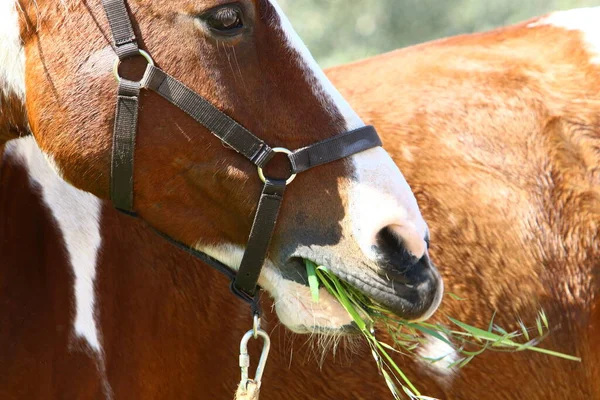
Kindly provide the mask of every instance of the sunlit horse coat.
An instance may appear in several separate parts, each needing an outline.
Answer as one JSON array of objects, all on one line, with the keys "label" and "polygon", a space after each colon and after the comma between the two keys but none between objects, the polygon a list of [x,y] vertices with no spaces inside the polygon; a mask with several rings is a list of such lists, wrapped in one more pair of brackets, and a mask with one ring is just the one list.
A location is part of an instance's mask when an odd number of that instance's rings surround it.
[{"label": "sunlit horse coat", "polygon": [[[583,357],[579,364],[528,353],[483,355],[461,371],[443,369],[456,355],[434,341],[420,351],[430,357],[448,355],[438,366],[399,360],[423,393],[443,399],[600,399],[599,290],[600,152],[600,36],[597,29],[600,8],[559,13],[508,28],[429,43],[328,71],[329,75],[360,114],[377,126],[389,151],[406,175],[431,226],[433,258],[440,264],[449,291],[468,299],[460,303],[447,299],[438,318],[445,312],[473,324],[485,325],[496,309],[498,322],[506,326],[520,317],[529,322],[540,306],[546,310],[553,332],[543,346]],[[57,204],[74,198],[83,204],[96,201],[93,197],[76,193],[53,175],[32,142],[27,162],[11,153],[4,157],[2,188],[11,187],[10,197],[2,190],[1,207],[25,215],[18,226],[2,219],[2,232],[12,226],[15,241],[2,243],[1,254],[20,253],[30,259],[22,265],[37,265],[43,255],[57,255],[54,266],[0,271],[1,292],[10,299],[2,303],[4,337],[0,349],[17,363],[0,373],[0,395],[15,388],[52,387],[65,398],[96,398],[104,385],[114,392],[127,388],[139,398],[185,398],[230,399],[237,376],[237,347],[240,333],[248,328],[245,306],[233,300],[224,288],[226,281],[185,254],[174,250],[141,224],[116,213],[108,204],[100,203],[99,232],[102,239],[97,281],[99,325],[114,345],[109,351],[126,361],[126,368],[97,367],[97,356],[69,341],[73,315],[47,312],[48,301],[56,291],[70,293],[52,310],[72,309],[73,283],[69,265],[64,261],[61,238],[39,185],[58,188]],[[336,364],[327,358],[321,371],[313,360],[322,349],[305,344],[306,338],[290,336],[272,314],[266,318],[275,343],[267,370],[262,399],[384,399],[390,396],[366,350],[348,358],[338,352]],[[40,358],[63,370],[71,378],[61,386]]]},{"label": "sunlit horse coat", "polygon": [[[229,285],[212,288],[208,269],[171,264],[180,256],[173,247],[146,237],[147,231],[124,234],[103,232],[110,183],[117,84],[112,73],[115,56],[103,3],[128,9],[141,47],[150,53],[156,64],[271,146],[298,149],[365,125],[327,78],[296,34],[275,0],[207,0],[101,1],[7,0],[0,3],[0,148],[4,149],[2,170],[0,250],[0,317],[3,321],[0,331],[0,395],[11,398],[206,398],[213,389],[197,380],[203,366],[215,366],[222,357],[221,334],[209,335],[208,323],[221,330],[233,319],[244,318],[252,326],[249,307],[209,318],[210,303],[225,311],[218,299]],[[427,318],[440,306],[443,282],[428,253],[428,230],[409,185],[384,149],[378,146],[301,175],[288,187],[259,283],[274,303],[280,322],[295,333],[310,333],[317,330],[334,337],[353,329],[348,313],[323,289],[319,305],[312,304],[302,257],[329,265],[330,269],[407,319]],[[254,165],[213,136],[208,126],[203,126],[159,96],[142,91],[132,175],[133,208],[140,221],[128,220],[129,227],[155,228],[188,247],[204,252],[236,271],[246,246],[262,184]],[[135,80],[141,58],[122,61],[118,75]],[[290,166],[275,159],[264,172],[273,177]],[[201,337],[209,340],[209,347],[193,348]],[[212,362],[198,354],[217,357]],[[144,241],[149,249],[136,247]],[[253,159],[260,153],[245,154]]]}]

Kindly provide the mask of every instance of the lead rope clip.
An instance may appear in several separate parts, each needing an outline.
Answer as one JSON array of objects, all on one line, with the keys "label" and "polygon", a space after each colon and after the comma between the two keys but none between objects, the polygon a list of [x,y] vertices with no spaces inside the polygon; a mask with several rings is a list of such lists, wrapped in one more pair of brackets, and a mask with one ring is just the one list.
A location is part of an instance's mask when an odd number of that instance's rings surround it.
[{"label": "lead rope clip", "polygon": [[[260,328],[260,319],[258,315],[254,315],[253,328],[246,333],[243,337],[240,344],[240,350],[239,363],[241,371],[241,380],[237,391],[236,400],[258,400],[261,382],[270,349],[270,337],[265,331]],[[251,338],[258,339],[259,337],[263,339],[263,346],[261,354],[254,378],[253,380],[249,378],[250,357],[248,353],[248,343]]]}]

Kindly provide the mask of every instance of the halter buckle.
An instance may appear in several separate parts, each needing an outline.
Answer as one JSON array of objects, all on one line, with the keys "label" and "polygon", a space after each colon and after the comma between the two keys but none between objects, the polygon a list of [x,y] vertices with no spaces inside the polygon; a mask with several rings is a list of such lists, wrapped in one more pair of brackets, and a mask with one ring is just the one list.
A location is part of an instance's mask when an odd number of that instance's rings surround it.
[{"label": "halter buckle", "polygon": [[[280,147],[271,148],[274,153],[277,153],[286,154],[288,157],[294,153],[290,150],[285,148]],[[267,178],[264,174],[263,168],[259,166],[258,168],[257,166],[259,177],[263,183],[266,183]],[[297,175],[298,174],[292,174],[287,178],[286,182],[286,186],[293,182]]]}]

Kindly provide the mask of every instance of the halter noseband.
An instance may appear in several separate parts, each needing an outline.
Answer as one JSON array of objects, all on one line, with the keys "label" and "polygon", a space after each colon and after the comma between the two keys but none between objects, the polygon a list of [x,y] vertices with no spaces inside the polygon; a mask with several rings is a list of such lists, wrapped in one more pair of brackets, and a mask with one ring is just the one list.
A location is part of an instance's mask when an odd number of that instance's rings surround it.
[{"label": "halter noseband", "polygon": [[[117,209],[129,215],[135,215],[133,205],[133,180],[135,140],[137,127],[139,95],[142,88],[152,90],[185,112],[202,125],[208,129],[224,143],[256,165],[264,185],[247,244],[237,276],[229,267],[207,255],[174,240],[163,233],[157,232],[162,236],[228,276],[232,281],[232,289],[239,297],[254,304],[258,278],[262,269],[274,230],[286,187],[298,173],[382,145],[381,141],[372,125],[332,137],[295,151],[279,148],[272,148],[245,128],[175,78],[155,66],[149,54],[139,49],[124,0],[102,0],[112,33],[115,51],[118,56],[115,66],[115,75],[119,83],[113,139],[111,174],[111,199]],[[121,78],[117,72],[120,61],[141,54],[148,62],[142,81],[136,82]],[[276,153],[285,153],[290,161],[292,175],[286,180],[272,179],[265,176],[263,170]]]}]

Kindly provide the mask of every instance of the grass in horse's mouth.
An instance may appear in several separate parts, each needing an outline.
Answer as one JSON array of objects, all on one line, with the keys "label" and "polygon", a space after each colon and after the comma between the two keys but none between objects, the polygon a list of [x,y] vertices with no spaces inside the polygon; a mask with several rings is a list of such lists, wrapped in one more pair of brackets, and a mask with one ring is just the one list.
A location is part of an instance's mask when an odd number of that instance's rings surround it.
[{"label": "grass in horse's mouth", "polygon": [[[581,361],[580,358],[536,347],[550,332],[548,321],[543,310],[539,311],[534,328],[529,328],[519,319],[520,330],[509,332],[494,323],[494,315],[486,329],[478,328],[449,317],[452,329],[443,325],[424,322],[413,323],[400,319],[349,284],[340,279],[324,266],[319,266],[306,259],[304,260],[313,301],[319,302],[319,286],[325,287],[330,294],[334,296],[349,314],[368,343],[378,368],[395,399],[402,399],[402,393],[412,399],[432,399],[422,395],[390,356],[390,351],[407,356],[418,357],[430,363],[441,362],[446,356],[436,359],[428,359],[418,355],[416,351],[428,340],[426,336],[442,341],[453,349],[459,358],[446,368],[462,368],[477,356],[488,350],[503,352],[533,351],[573,361]],[[385,331],[393,341],[393,345],[380,342],[376,336],[376,325]],[[449,294],[453,299],[463,301],[459,297]]]}]

